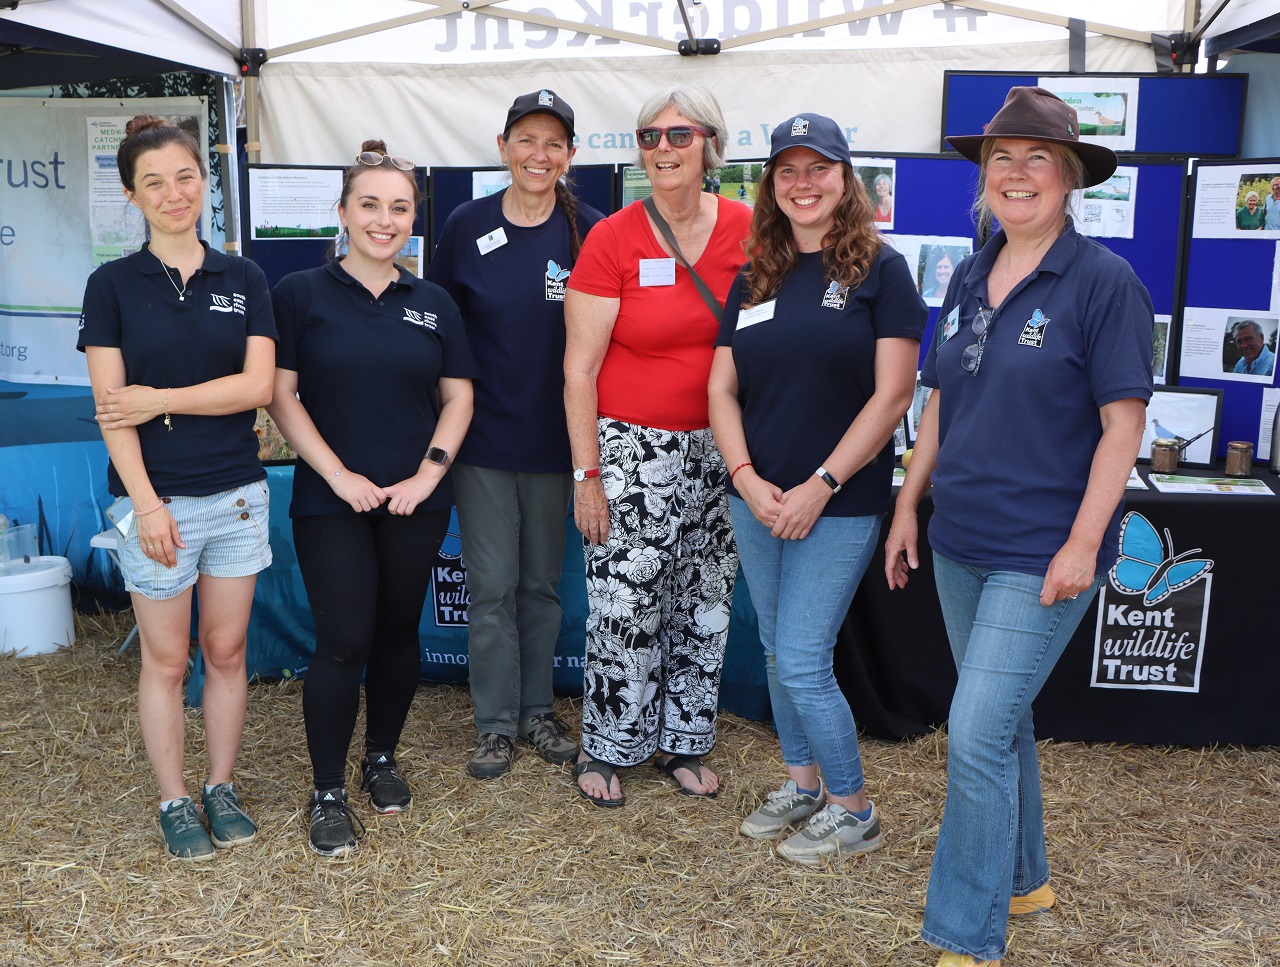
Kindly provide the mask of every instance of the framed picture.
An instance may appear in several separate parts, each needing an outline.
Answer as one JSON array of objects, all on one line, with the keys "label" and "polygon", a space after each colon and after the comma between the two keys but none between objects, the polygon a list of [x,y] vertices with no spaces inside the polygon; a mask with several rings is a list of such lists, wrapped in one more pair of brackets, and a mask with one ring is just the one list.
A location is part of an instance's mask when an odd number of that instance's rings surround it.
[{"label": "framed picture", "polygon": [[1216,457],[1224,391],[1222,389],[1176,386],[1159,386],[1155,390],[1147,407],[1145,428],[1138,459],[1144,462],[1150,462],[1152,440],[1158,439],[1175,439],[1179,445],[1179,465],[1185,467],[1212,468]]}]

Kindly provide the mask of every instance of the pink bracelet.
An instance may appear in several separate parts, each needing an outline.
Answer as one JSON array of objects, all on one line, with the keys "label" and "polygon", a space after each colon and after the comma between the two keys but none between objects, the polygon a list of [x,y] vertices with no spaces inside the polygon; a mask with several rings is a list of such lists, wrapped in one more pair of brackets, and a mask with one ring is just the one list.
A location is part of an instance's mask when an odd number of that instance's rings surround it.
[{"label": "pink bracelet", "polygon": [[149,515],[160,509],[165,505],[165,501],[162,499],[154,506],[146,510],[140,511],[135,510],[135,516],[137,517]]}]

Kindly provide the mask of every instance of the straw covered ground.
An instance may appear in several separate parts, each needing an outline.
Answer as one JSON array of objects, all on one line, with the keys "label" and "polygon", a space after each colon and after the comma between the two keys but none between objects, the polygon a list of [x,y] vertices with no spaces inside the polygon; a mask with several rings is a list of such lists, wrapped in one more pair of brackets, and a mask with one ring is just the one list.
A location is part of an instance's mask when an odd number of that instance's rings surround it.
[{"label": "straw covered ground", "polygon": [[[945,736],[898,744],[864,741],[870,790],[885,815],[886,847],[818,872],[790,865],[736,832],[740,818],[780,781],[777,742],[769,726],[726,715],[711,763],[723,777],[721,796],[707,802],[682,796],[648,765],[623,774],[629,801],[623,810],[597,810],[574,793],[568,771],[548,766],[524,748],[510,777],[481,784],[463,772],[472,734],[466,689],[423,684],[413,707],[399,760],[416,793],[410,811],[380,819],[359,799],[368,834],[353,858],[325,862],[307,850],[305,803],[309,790],[299,682],[251,685],[247,731],[237,779],[261,830],[257,840],[198,869],[164,859],[154,814],[154,785],[137,729],[134,698],[139,653],[114,654],[132,622],[128,614],[81,618],[79,643],[53,656],[0,658],[0,965],[196,964],[723,965],[928,965],[938,956],[916,939],[931,854],[943,805]],[[1007,965],[1084,964],[1242,967],[1280,962],[1280,749],[1195,750],[1045,743],[1042,749],[1048,832],[1059,908],[1014,922]],[[203,778],[199,713],[189,713],[189,783]],[[557,710],[576,727],[579,709],[567,700]]]}]

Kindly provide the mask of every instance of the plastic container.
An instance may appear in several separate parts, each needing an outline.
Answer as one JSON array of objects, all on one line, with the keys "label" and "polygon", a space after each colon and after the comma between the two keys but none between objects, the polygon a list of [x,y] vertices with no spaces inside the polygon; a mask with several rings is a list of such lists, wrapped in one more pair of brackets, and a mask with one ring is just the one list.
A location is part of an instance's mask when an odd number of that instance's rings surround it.
[{"label": "plastic container", "polygon": [[28,655],[45,654],[75,643],[75,633],[70,590],[72,569],[68,560],[61,557],[32,557],[29,561],[12,561],[0,564],[0,651]]},{"label": "plastic container", "polygon": [[0,563],[35,559],[39,555],[36,524],[10,526],[0,534]]}]

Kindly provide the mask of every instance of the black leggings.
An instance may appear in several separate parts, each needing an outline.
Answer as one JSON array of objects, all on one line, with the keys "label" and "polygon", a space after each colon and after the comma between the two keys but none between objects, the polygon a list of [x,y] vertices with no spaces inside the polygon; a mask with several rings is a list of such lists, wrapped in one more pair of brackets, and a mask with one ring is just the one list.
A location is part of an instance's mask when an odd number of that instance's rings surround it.
[{"label": "black leggings", "polygon": [[381,508],[370,513],[301,517],[293,521],[295,549],[316,626],[316,651],[304,681],[303,710],[314,783],[317,790],[344,786],[347,756],[358,712],[361,674],[365,676],[366,718],[365,753],[394,753],[415,692],[420,672],[419,624],[435,557],[448,527],[450,510],[422,511],[409,516],[394,516]]}]

